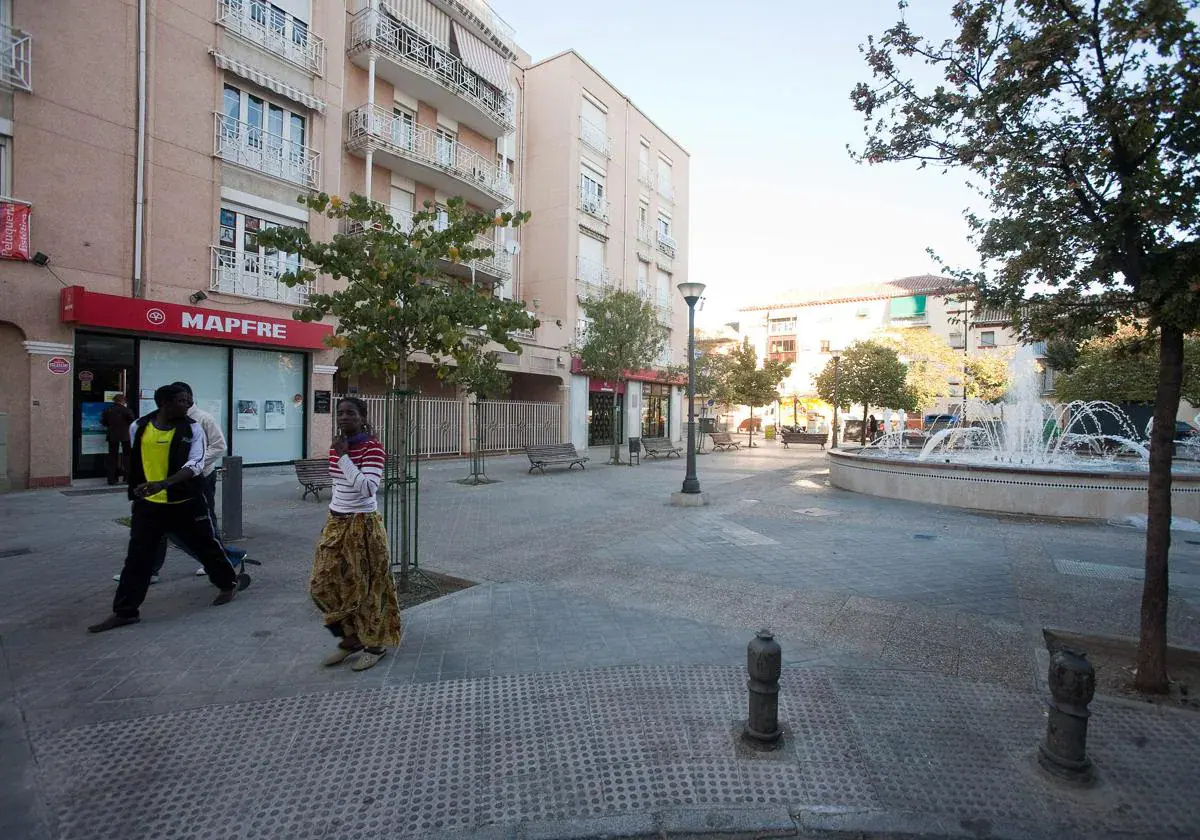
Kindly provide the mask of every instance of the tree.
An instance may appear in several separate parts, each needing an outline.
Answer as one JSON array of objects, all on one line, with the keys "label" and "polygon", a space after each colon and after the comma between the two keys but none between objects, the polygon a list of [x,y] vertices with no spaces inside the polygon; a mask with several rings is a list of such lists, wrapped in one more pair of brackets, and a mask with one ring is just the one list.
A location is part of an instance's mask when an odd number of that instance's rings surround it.
[{"label": "tree", "polygon": [[[1079,346],[1070,370],[1058,374],[1055,383],[1055,397],[1060,402],[1101,400],[1117,403],[1149,403],[1154,401],[1156,389],[1155,379],[1159,364],[1158,350],[1154,343],[1146,340],[1142,330],[1127,326],[1113,335],[1092,339]],[[1200,340],[1192,335],[1185,340],[1184,355],[1185,360],[1181,390],[1182,395],[1192,404],[1200,404]]]},{"label": "tree", "polygon": [[757,353],[748,339],[728,353],[722,365],[721,373],[730,402],[750,407],[749,447],[753,447],[754,419],[754,409],[779,400],[778,384],[790,375],[791,363],[767,359],[760,368]]},{"label": "tree", "polygon": [[918,408],[931,407],[937,400],[949,397],[951,393],[951,379],[961,377],[963,366],[963,355],[950,347],[949,343],[928,329],[912,328],[902,330],[885,338],[883,342],[906,360],[906,385]]},{"label": "tree", "polygon": [[507,394],[511,385],[511,376],[499,368],[499,354],[493,350],[472,355],[463,360],[446,375],[445,379],[476,398],[473,407],[474,440],[471,450],[471,474],[463,483],[479,484],[488,482],[485,472],[483,408],[481,401]]},{"label": "tree", "polygon": [[863,410],[864,445],[869,408],[873,406],[913,411],[917,409],[916,401],[907,384],[907,370],[892,347],[879,341],[861,340],[853,343],[844,350],[837,364],[831,359],[816,379],[816,390],[822,399],[847,411],[854,404],[862,404]]},{"label": "tree", "polygon": [[[356,222],[362,234],[335,234],[329,242],[316,242],[304,228],[279,227],[257,233],[258,245],[299,256],[309,265],[284,274],[280,280],[291,287],[314,281],[319,273],[345,284],[329,292],[314,292],[293,316],[300,321],[316,321],[332,316],[338,319],[329,345],[343,350],[342,362],[349,370],[368,371],[390,377],[394,388],[406,392],[415,354],[424,354],[442,377],[455,365],[487,364],[486,346],[493,342],[514,353],[522,350],[510,333],[535,328],[540,323],[526,312],[523,303],[495,298],[486,287],[476,287],[446,273],[444,265],[487,257],[492,252],[473,246],[475,237],[497,226],[519,225],[528,219],[528,213],[485,214],[469,211],[459,197],[447,201],[448,226],[438,230],[438,213],[430,202],[412,218],[411,227],[397,223],[382,205],[355,194],[347,201],[323,193],[300,198],[313,211],[334,220]],[[400,589],[408,589],[408,562],[401,563]],[[397,427],[407,434],[408,423],[403,414]],[[407,518],[406,501],[402,501],[401,518]]]},{"label": "tree", "polygon": [[968,397],[973,397],[994,405],[1004,399],[1009,389],[1011,379],[1010,368],[1013,352],[1010,348],[998,348],[981,355],[968,358],[966,362],[966,393]]},{"label": "tree", "polygon": [[[918,35],[902,20],[863,48],[874,84],[859,83],[851,94],[854,107],[864,115],[866,140],[859,158],[868,162],[910,161],[963,170],[989,204],[989,213],[966,213],[982,269],[948,272],[976,291],[981,304],[1008,310],[1024,338],[1073,338],[1086,329],[1110,335],[1121,321],[1137,317],[1159,345],[1154,431],[1151,437],[1145,567],[1136,686],[1147,693],[1167,690],[1166,648],[1167,571],[1170,540],[1172,435],[1183,373],[1184,335],[1200,325],[1200,252],[1196,232],[1200,219],[1200,120],[1200,44],[1193,0],[1090,0],[1025,0],[957,0],[951,13],[956,37],[939,42]],[[921,77],[941,75],[941,82],[917,81],[903,65],[919,65]]]},{"label": "tree", "polygon": [[[654,306],[634,292],[611,290],[601,296],[581,299],[580,305],[589,324],[582,341],[571,346],[571,352],[579,357],[583,368],[590,376],[615,382],[615,394],[621,393],[621,385],[631,372],[651,368],[662,355],[669,332],[660,322]],[[620,440],[617,403],[614,398],[611,464],[620,464]]]}]

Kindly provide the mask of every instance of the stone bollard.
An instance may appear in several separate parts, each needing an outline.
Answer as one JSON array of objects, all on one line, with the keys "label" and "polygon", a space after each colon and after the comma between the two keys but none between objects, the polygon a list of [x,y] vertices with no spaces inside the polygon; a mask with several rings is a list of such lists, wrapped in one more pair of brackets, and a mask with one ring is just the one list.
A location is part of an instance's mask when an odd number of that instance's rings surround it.
[{"label": "stone bollard", "polygon": [[1048,703],[1049,713],[1045,742],[1039,745],[1038,761],[1045,770],[1065,779],[1078,782],[1089,782],[1093,775],[1092,764],[1086,753],[1086,743],[1089,712],[1088,705],[1095,695],[1095,671],[1084,653],[1059,648],[1051,652],[1048,679],[1052,700]]},{"label": "stone bollard", "polygon": [[775,641],[771,630],[763,629],[756,634],[756,638],[749,643],[747,653],[749,704],[748,717],[743,734],[743,740],[752,747],[759,750],[771,750],[779,747],[782,735],[778,723],[778,700],[782,658],[780,645]]},{"label": "stone bollard", "polygon": [[223,474],[221,505],[221,537],[226,540],[237,540],[242,538],[243,534],[242,514],[243,510],[242,477],[242,458],[238,456],[227,456],[222,459]]}]

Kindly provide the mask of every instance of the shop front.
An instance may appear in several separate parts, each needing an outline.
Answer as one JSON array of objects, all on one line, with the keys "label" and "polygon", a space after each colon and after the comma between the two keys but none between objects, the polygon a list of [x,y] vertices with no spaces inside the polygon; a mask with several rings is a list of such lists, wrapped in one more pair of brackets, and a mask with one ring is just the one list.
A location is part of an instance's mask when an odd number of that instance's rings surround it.
[{"label": "shop front", "polygon": [[61,321],[75,328],[75,350],[72,377],[72,478],[103,476],[108,449],[100,416],[117,394],[124,394],[131,409],[139,416],[154,410],[154,389],[179,379],[192,387],[197,405],[214,416],[229,442],[229,454],[241,456],[247,465],[279,463],[305,457],[307,448],[313,351],[322,349],[332,327],[248,313],[187,306],[89,292],[79,286],[61,290]]}]

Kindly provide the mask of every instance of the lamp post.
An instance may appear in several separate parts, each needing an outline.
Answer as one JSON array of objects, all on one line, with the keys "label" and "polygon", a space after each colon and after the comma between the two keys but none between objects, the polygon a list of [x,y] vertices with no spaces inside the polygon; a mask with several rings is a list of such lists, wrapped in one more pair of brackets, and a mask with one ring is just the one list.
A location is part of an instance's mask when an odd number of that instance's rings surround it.
[{"label": "lamp post", "polygon": [[838,385],[838,376],[840,357],[840,353],[835,351],[832,355],[834,366],[834,393],[833,418],[831,450],[836,450],[838,443],[838,408],[839,404]]},{"label": "lamp post", "polygon": [[677,285],[688,306],[688,430],[686,475],[680,491],[685,494],[701,494],[700,485],[696,474],[695,417],[695,347],[694,326],[695,306],[706,286],[702,283],[686,282]]}]

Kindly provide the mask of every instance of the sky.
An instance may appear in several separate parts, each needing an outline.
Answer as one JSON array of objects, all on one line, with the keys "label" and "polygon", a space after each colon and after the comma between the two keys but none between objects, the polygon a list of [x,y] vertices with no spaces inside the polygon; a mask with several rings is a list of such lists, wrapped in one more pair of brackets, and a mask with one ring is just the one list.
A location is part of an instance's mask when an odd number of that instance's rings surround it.
[{"label": "sky", "polygon": [[[856,82],[871,80],[859,47],[870,34],[880,34],[900,17],[894,0],[767,0],[753,4],[710,0],[490,0],[496,11],[516,29],[516,39],[535,61],[573,47],[690,153],[689,279],[707,284],[698,326],[709,328],[762,314],[739,315],[739,307],[767,302],[791,290],[883,281],[937,270],[927,247],[958,267],[976,264],[961,212],[978,201],[959,175],[903,162],[869,166],[854,163],[845,147],[862,145],[864,121],[848,97]],[[949,1],[923,0],[908,18],[917,32],[947,34]]]}]

